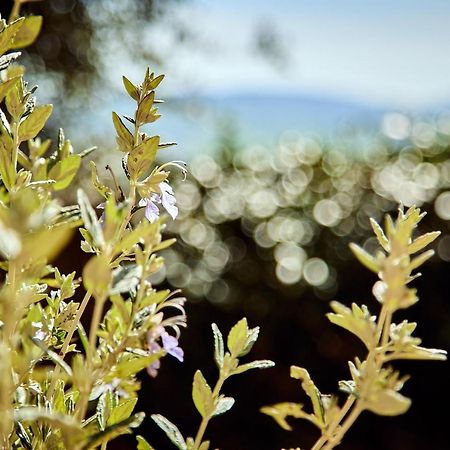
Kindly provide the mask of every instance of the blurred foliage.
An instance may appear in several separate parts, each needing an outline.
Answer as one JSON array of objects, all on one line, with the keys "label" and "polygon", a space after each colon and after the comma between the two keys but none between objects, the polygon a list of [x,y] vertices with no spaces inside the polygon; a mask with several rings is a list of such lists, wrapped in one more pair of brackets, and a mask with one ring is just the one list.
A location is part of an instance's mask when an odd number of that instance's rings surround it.
[{"label": "blurred foliage", "polygon": [[[139,33],[166,13],[167,9],[181,0],[126,0],[122,1],[104,0],[44,0],[22,4],[21,13],[25,15],[33,13],[41,15],[45,18],[41,35],[34,46],[26,50],[29,60],[30,72],[45,73],[69,93],[84,94],[88,96],[94,88],[104,81],[105,60],[111,56],[110,45],[116,45],[114,54],[116,58],[125,55],[131,60],[144,61],[148,64],[162,63],[157,55],[156,45],[135,45],[139,38]],[[3,17],[8,17],[12,7],[13,1],[0,4],[0,12]],[[180,27],[177,32],[181,38],[184,34]]]}]

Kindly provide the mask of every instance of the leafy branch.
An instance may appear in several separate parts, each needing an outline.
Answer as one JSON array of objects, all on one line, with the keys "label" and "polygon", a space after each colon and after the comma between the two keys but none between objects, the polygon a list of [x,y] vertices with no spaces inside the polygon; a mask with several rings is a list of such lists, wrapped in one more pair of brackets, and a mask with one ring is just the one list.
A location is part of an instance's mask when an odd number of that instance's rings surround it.
[{"label": "leafy branch", "polygon": [[321,430],[321,435],[311,450],[331,450],[340,443],[346,433],[364,410],[368,410],[380,415],[394,416],[407,412],[412,400],[399,393],[407,377],[403,377],[388,364],[392,361],[406,359],[446,360],[446,351],[421,347],[421,340],[412,335],[417,325],[406,320],[398,324],[393,323],[393,316],[398,310],[408,308],[418,301],[416,290],[409,287],[409,283],[421,274],[412,274],[415,270],[434,254],[431,249],[413,257],[412,255],[422,250],[439,236],[439,232],[428,233],[413,239],[413,232],[425,214],[415,207],[411,207],[405,212],[400,208],[396,222],[387,215],[384,230],[375,221],[371,220],[373,230],[383,250],[373,256],[355,244],[351,244],[351,249],[360,262],[379,277],[373,288],[373,294],[381,305],[380,316],[372,315],[366,305],[359,306],[355,303],[349,308],[338,302],[331,302],[333,312],[326,314],[330,321],[357,336],[365,345],[367,349],[366,359],[362,361],[358,358],[349,362],[351,380],[339,381],[339,388],[348,395],[343,407],[339,407],[337,397],[321,394],[305,369],[292,366],[291,377],[302,380],[302,386],[310,399],[313,407],[313,413],[307,413],[299,403],[282,403],[262,408],[262,412],[274,418],[280,426],[288,430],[292,429],[286,419],[289,417],[307,419]]}]

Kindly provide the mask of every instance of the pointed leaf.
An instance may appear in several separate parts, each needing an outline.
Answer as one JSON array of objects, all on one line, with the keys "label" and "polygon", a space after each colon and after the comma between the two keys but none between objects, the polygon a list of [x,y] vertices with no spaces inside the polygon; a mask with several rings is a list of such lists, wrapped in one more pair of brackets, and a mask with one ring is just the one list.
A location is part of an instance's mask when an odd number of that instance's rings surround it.
[{"label": "pointed leaf", "polygon": [[375,234],[378,240],[378,241],[384,250],[388,252],[390,248],[389,245],[389,241],[385,235],[383,230],[380,226],[375,220],[371,218],[370,223]]},{"label": "pointed leaf", "polygon": [[0,102],[3,101],[4,97],[8,94],[9,91],[20,79],[19,75],[18,77],[14,77],[0,84]]},{"label": "pointed leaf", "polygon": [[48,177],[56,182],[52,186],[54,190],[62,190],[68,187],[72,182],[78,172],[81,165],[81,157],[78,155],[71,155],[58,162],[53,166],[49,172]]},{"label": "pointed leaf", "polygon": [[95,255],[87,262],[83,269],[83,283],[87,291],[91,291],[93,295],[97,300],[101,299],[104,300],[108,292],[112,279],[112,273],[107,259],[102,255]]},{"label": "pointed leaf", "polygon": [[231,355],[235,357],[240,355],[244,350],[246,346],[248,335],[248,331],[247,319],[243,317],[238,323],[233,326],[228,335],[227,341],[227,345]]},{"label": "pointed leaf", "polygon": [[128,94],[136,101],[138,101],[139,97],[139,93],[137,88],[129,79],[124,76],[122,78],[124,86]]},{"label": "pointed leaf", "polygon": [[270,368],[275,366],[274,362],[270,360],[257,360],[252,362],[244,364],[240,366],[236,369],[233,371],[233,375],[242,373],[252,369],[263,369]]},{"label": "pointed leaf", "polygon": [[53,105],[49,104],[36,107],[19,125],[19,138],[20,142],[35,138],[37,135],[43,128],[48,119],[52,113]]},{"label": "pointed leaf", "polygon": [[134,139],[131,133],[124,124],[119,116],[114,112],[112,114],[113,123],[116,130],[117,136],[117,142],[119,150],[127,152],[131,151],[133,147],[134,143]]},{"label": "pointed leaf", "polygon": [[21,27],[15,35],[12,47],[15,48],[21,48],[26,47],[30,45],[35,41],[39,34],[41,30],[42,24],[42,16],[29,16],[25,17]]},{"label": "pointed leaf", "polygon": [[154,450],[154,449],[142,436],[138,435],[136,437],[138,443],[137,448],[137,450]]},{"label": "pointed leaf", "polygon": [[315,385],[310,376],[307,370],[303,368],[295,366],[291,366],[291,377],[293,378],[302,380],[302,387],[311,400],[314,412],[314,415],[320,423],[324,424],[324,412],[325,412],[320,391]]},{"label": "pointed leaf", "polygon": [[165,417],[158,414],[154,414],[150,416],[158,426],[165,432],[167,436],[174,444],[179,450],[187,450],[186,442],[177,427]]},{"label": "pointed leaf", "polygon": [[214,322],[211,326],[213,331],[214,341],[214,356],[216,363],[220,369],[223,365],[224,355],[224,343],[222,334],[217,326]]},{"label": "pointed leaf", "polygon": [[203,376],[200,370],[197,370],[194,376],[192,392],[192,397],[195,405],[198,411],[203,418],[210,415],[214,409],[214,401],[211,388],[210,387]]},{"label": "pointed leaf", "polygon": [[366,267],[373,272],[378,273],[380,269],[379,265],[374,257],[364,250],[364,249],[353,243],[349,245],[351,250],[358,260]]},{"label": "pointed leaf", "polygon": [[435,240],[441,233],[440,231],[437,231],[428,233],[425,234],[420,236],[416,239],[410,244],[409,243],[408,250],[409,254],[412,254],[417,252],[421,250],[427,246]]},{"label": "pointed leaf", "polygon": [[231,409],[235,402],[234,398],[230,397],[223,397],[221,396],[218,401],[214,411],[213,416],[219,415],[224,413]]}]

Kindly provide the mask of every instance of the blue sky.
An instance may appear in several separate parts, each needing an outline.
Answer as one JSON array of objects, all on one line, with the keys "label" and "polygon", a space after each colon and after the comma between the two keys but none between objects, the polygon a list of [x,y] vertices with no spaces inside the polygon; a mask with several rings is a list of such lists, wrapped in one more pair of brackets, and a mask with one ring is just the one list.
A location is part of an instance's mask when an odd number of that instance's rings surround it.
[{"label": "blue sky", "polygon": [[[450,25],[450,1],[438,0],[295,0],[262,1],[250,0],[190,0],[174,9],[167,21],[147,31],[148,38],[157,37],[161,43],[160,52],[166,61],[168,80],[166,87],[170,93],[182,94],[189,90],[197,93],[223,96],[246,93],[268,93],[287,95],[306,94],[314,96],[343,98],[369,104],[394,107],[429,108],[450,103]],[[254,53],[255,30],[268,23],[276,33],[287,56],[288,64],[283,68]],[[185,23],[192,31],[195,41],[184,46],[171,47],[170,29],[175,21]],[[143,70],[139,67],[135,67],[137,73]]]}]

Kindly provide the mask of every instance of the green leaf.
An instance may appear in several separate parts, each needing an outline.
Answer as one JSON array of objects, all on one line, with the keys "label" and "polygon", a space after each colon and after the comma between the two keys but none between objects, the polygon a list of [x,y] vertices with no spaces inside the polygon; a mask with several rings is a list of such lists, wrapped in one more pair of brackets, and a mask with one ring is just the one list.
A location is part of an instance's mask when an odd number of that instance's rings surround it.
[{"label": "green leaf", "polygon": [[371,316],[366,306],[359,307],[357,304],[353,303],[351,309],[336,301],[330,302],[334,313],[328,313],[327,316],[331,322],[349,331],[361,339],[368,349],[372,348],[376,337],[376,316]]},{"label": "green leaf", "polygon": [[138,109],[136,115],[136,121],[138,125],[139,125],[151,122],[150,116],[150,112],[154,102],[155,97],[155,93],[156,92],[152,91],[145,96],[139,104]]},{"label": "green leaf", "polygon": [[87,291],[91,291],[93,296],[98,300],[104,300],[107,295],[112,279],[112,273],[107,259],[102,255],[95,255],[87,262],[83,269],[82,278],[83,276],[83,283]]},{"label": "green leaf", "polygon": [[112,114],[113,123],[117,134],[117,143],[120,151],[128,152],[133,149],[134,141],[133,135],[131,133],[124,124],[119,116],[114,112]]},{"label": "green leaf", "polygon": [[20,142],[35,138],[37,135],[43,128],[48,119],[52,113],[53,105],[49,104],[36,107],[20,124],[18,133]]},{"label": "green leaf", "polygon": [[137,450],[154,450],[154,449],[142,436],[138,435],[136,437],[138,443],[137,448]]},{"label": "green leaf", "polygon": [[364,407],[369,410],[379,415],[386,416],[394,416],[402,414],[406,412],[409,408],[411,404],[411,400],[399,393],[391,389],[385,389],[377,394],[374,399],[364,401]]},{"label": "green leaf", "polygon": [[11,160],[10,154],[2,145],[0,140],[0,176],[5,186],[9,191],[14,186],[16,178],[16,172],[14,169],[13,164]]},{"label": "green leaf", "polygon": [[14,21],[5,27],[0,33],[0,55],[3,55],[7,51],[13,47],[13,43],[15,35],[16,35],[23,24],[24,19],[23,17]]},{"label": "green leaf", "polygon": [[49,179],[55,180],[55,184],[52,186],[54,190],[58,191],[66,188],[70,185],[77,173],[80,167],[81,163],[81,157],[78,155],[71,155],[56,163],[50,170],[48,175]]},{"label": "green leaf", "polygon": [[415,253],[421,250],[427,246],[435,240],[441,233],[440,231],[436,231],[434,232],[430,232],[420,236],[411,243],[408,247],[408,253],[411,254]]},{"label": "green leaf", "polygon": [[73,231],[68,224],[61,225],[28,234],[23,237],[23,256],[30,260],[36,260],[44,258],[49,261],[53,260],[63,249],[67,244],[73,235]]},{"label": "green leaf", "polygon": [[193,400],[197,410],[203,418],[209,416],[213,412],[214,408],[214,400],[211,388],[210,387],[203,376],[200,370],[197,370],[194,376],[193,382],[192,395]]},{"label": "green leaf", "polygon": [[270,406],[266,406],[260,409],[262,413],[270,416],[277,422],[279,426],[288,431],[292,431],[292,427],[289,424],[286,419],[289,417],[304,419],[308,420],[320,428],[321,424],[317,420],[314,415],[307,413],[303,410],[303,405],[301,404],[286,402],[280,403]]},{"label": "green leaf", "polygon": [[21,48],[26,47],[30,45],[35,41],[39,34],[41,30],[42,24],[42,16],[29,16],[25,17],[21,27],[15,35],[12,48]]},{"label": "green leaf", "polygon": [[22,117],[25,108],[23,103],[24,91],[24,83],[20,76],[19,79],[8,92],[6,96],[5,103],[8,111],[13,119],[18,120]]},{"label": "green leaf", "polygon": [[216,363],[220,369],[223,365],[224,357],[224,343],[222,334],[217,326],[214,322],[211,326],[213,331],[214,341],[214,356]]},{"label": "green leaf", "polygon": [[221,396],[218,400],[217,404],[212,415],[215,416],[222,414],[226,412],[231,409],[235,402],[234,398]]},{"label": "green leaf", "polygon": [[3,101],[3,100],[10,90],[19,81],[21,77],[19,75],[18,77],[14,77],[0,84],[0,102]]},{"label": "green leaf", "polygon": [[136,101],[138,101],[139,97],[139,93],[137,88],[129,79],[124,76],[122,78],[124,86],[128,94]]},{"label": "green leaf", "polygon": [[129,399],[125,399],[115,407],[113,408],[108,420],[107,421],[107,425],[113,425],[121,422],[124,420],[129,418],[133,411],[137,402],[137,398],[133,398]]},{"label": "green leaf", "polygon": [[41,349],[49,358],[51,360],[57,365],[63,369],[67,374],[67,375],[72,376],[72,370],[70,366],[56,353],[48,348],[41,340],[36,338],[32,338],[33,343]]},{"label": "green leaf", "polygon": [[98,177],[97,169],[96,165],[94,161],[90,161],[89,164],[91,171],[91,182],[96,189],[98,193],[104,197],[106,199],[108,199],[112,194],[112,189],[105,185],[101,183]]},{"label": "green leaf", "polygon": [[252,362],[244,364],[238,367],[233,371],[233,375],[239,374],[247,371],[253,369],[263,369],[270,368],[275,366],[274,362],[270,360],[257,360]]},{"label": "green leaf", "polygon": [[101,395],[97,403],[96,410],[96,419],[98,424],[101,431],[105,430],[112,408],[112,395],[110,390],[108,390],[103,394]]},{"label": "green leaf", "polygon": [[81,216],[84,224],[86,228],[89,232],[92,237],[93,241],[96,246],[100,248],[104,245],[104,239],[102,229],[98,221],[97,216],[89,201],[89,200],[85,193],[80,189],[77,192],[77,198],[80,209]]},{"label": "green leaf", "polygon": [[371,218],[370,223],[375,234],[380,244],[385,251],[389,252],[390,248],[389,243],[389,241],[385,235],[383,230],[380,226],[375,220]]},{"label": "green leaf", "polygon": [[376,259],[362,248],[357,245],[353,243],[350,243],[349,247],[358,260],[366,267],[370,270],[376,273],[380,272],[380,267]]},{"label": "green leaf", "polygon": [[423,264],[435,254],[434,250],[428,250],[411,260],[409,267],[409,268],[411,272],[419,267]]},{"label": "green leaf", "polygon": [[314,415],[321,424],[325,423],[324,422],[324,416],[325,410],[324,406],[322,402],[322,397],[320,392],[312,380],[307,370],[303,368],[295,366],[291,366],[291,377],[302,381],[302,387],[305,392],[311,400],[313,408]]},{"label": "green leaf", "polygon": [[114,370],[114,375],[115,377],[124,379],[134,375],[148,366],[163,356],[163,352],[158,352],[151,355],[135,358],[125,359],[119,362],[116,366]]},{"label": "green leaf", "polygon": [[187,450],[186,443],[182,435],[176,426],[166,418],[163,416],[158,414],[154,414],[150,416],[156,424],[165,432],[167,436],[174,444],[179,450]]},{"label": "green leaf", "polygon": [[129,154],[127,160],[127,164],[129,172],[132,178],[136,179],[146,174],[154,160],[157,151],[160,138],[159,136],[154,136],[146,139],[140,144],[132,149]]},{"label": "green leaf", "polygon": [[120,435],[125,434],[130,432],[130,428],[136,428],[140,426],[145,416],[145,413],[138,413],[127,419],[118,423],[109,426],[105,428],[105,430],[99,432],[93,435],[88,438],[86,444],[81,448],[84,450],[95,448],[104,442],[107,442]]},{"label": "green leaf", "polygon": [[39,407],[25,407],[14,410],[14,420],[23,422],[25,421],[36,422],[40,421],[59,428],[69,433],[73,433],[82,439],[84,433],[78,422],[73,417],[57,413],[51,413],[47,409]]},{"label": "green leaf", "polygon": [[232,356],[236,357],[240,355],[244,350],[246,346],[248,335],[249,330],[248,328],[247,319],[243,317],[238,323],[233,326],[228,335],[227,341],[227,345],[230,352]]},{"label": "green leaf", "polygon": [[140,280],[142,273],[142,267],[135,264],[129,264],[120,266],[113,271],[113,279],[112,286],[110,290],[110,295],[118,294],[126,292],[129,292],[137,286]]},{"label": "green leaf", "polygon": [[163,80],[165,77],[165,75],[163,74],[160,75],[154,78],[150,81],[150,83],[149,87],[152,89],[156,89]]}]

